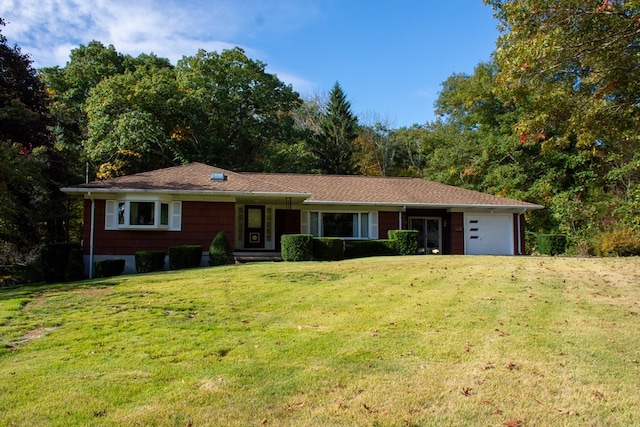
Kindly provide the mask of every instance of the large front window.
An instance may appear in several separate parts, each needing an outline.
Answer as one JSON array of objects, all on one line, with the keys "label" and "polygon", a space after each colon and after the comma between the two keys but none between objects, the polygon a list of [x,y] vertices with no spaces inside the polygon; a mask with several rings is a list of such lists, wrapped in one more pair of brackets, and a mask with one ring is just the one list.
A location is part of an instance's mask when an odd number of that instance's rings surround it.
[{"label": "large front window", "polygon": [[328,237],[353,238],[369,238],[369,214],[365,212],[347,213],[323,212],[310,212],[310,231],[313,236]]},{"label": "large front window", "polygon": [[105,223],[106,229],[169,229],[171,220],[174,224],[173,228],[179,228],[181,211],[180,206],[180,202],[148,201],[122,200],[118,201],[107,201],[106,206],[106,216]]}]

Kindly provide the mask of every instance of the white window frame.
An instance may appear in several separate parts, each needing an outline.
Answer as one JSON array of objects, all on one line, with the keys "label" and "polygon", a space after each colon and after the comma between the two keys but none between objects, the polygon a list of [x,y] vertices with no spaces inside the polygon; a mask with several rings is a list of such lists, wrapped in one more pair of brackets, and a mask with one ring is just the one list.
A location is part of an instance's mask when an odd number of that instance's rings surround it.
[{"label": "white window frame", "polygon": [[[330,236],[346,240],[366,240],[378,238],[378,211],[361,211],[351,210],[347,211],[333,210],[315,210],[311,211],[302,212],[301,221],[301,229],[306,232],[316,237],[324,237],[324,231],[323,216],[327,214],[344,214],[357,215],[357,236]],[[363,216],[367,215],[367,222],[366,226],[367,236],[363,235]],[[315,215],[317,218],[317,223],[312,219]]]},{"label": "white window frame", "polygon": [[[160,197],[137,197],[132,196],[118,199],[105,201],[105,230],[136,230],[181,231],[182,202]],[[131,209],[132,203],[153,203],[153,216],[154,222],[151,224],[131,224]],[[166,224],[161,224],[162,214],[162,205],[167,205],[167,209]]]}]

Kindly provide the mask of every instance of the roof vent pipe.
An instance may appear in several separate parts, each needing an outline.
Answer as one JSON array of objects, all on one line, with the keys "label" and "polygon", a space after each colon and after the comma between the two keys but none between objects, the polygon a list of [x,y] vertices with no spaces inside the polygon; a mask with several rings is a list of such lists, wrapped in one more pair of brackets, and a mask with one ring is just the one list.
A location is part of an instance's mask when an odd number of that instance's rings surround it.
[{"label": "roof vent pipe", "polygon": [[223,173],[219,173],[215,172],[211,174],[211,181],[226,181],[228,176]]}]

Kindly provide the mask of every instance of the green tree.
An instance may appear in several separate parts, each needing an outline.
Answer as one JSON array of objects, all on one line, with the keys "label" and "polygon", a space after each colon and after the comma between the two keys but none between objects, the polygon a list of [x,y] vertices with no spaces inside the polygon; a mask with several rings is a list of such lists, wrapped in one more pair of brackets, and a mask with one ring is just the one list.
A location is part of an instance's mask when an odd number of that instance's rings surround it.
[{"label": "green tree", "polygon": [[50,110],[53,121],[52,132],[55,138],[57,149],[65,160],[70,169],[75,169],[76,176],[75,181],[80,180],[84,172],[84,164],[87,159],[84,144],[87,137],[87,118],[85,110],[85,103],[92,89],[105,78],[124,73],[127,66],[127,58],[110,45],[108,47],[97,41],[92,41],[85,45],[81,45],[71,51],[70,58],[65,67],[48,67],[40,70],[40,74],[45,83],[50,100]]},{"label": "green tree", "polygon": [[188,95],[183,102],[183,109],[189,113],[182,131],[183,137],[193,146],[192,159],[232,169],[253,170],[261,168],[263,152],[272,145],[279,143],[295,143],[293,112],[301,102],[299,95],[289,86],[280,81],[277,76],[266,72],[264,63],[248,58],[242,49],[236,48],[220,53],[201,50],[194,56],[184,57],[177,63],[177,76],[180,89]]},{"label": "green tree", "polygon": [[173,68],[168,62],[151,55],[144,55],[130,61],[134,70],[103,79],[92,89],[85,103],[88,123],[88,135],[84,143],[85,150],[89,159],[99,166],[98,178],[128,174],[169,166],[188,160],[189,147],[184,147],[176,131],[180,127],[184,115],[181,109],[183,92],[179,90]]},{"label": "green tree", "polygon": [[357,118],[351,111],[351,106],[338,82],[336,82],[331,90],[328,103],[319,126],[319,133],[312,143],[312,151],[318,158],[321,172],[331,174],[354,174],[356,169],[356,163],[354,158],[355,146],[354,142],[358,135],[358,123]]},{"label": "green tree", "polygon": [[56,170],[59,165],[58,158],[52,150],[52,142],[46,128],[49,123],[47,97],[42,84],[31,65],[31,61],[28,55],[22,53],[20,48],[9,46],[6,38],[1,32],[4,20],[0,18],[0,220],[0,263],[25,261],[49,230],[52,238],[56,238],[55,210],[52,210],[61,195],[56,186],[59,182]]},{"label": "green tree", "polygon": [[[584,237],[609,224],[629,224],[635,221],[625,216],[612,218],[606,212],[630,212],[625,208],[620,211],[621,205],[634,206],[634,197],[640,177],[640,152],[637,148],[640,137],[640,106],[637,95],[640,91],[640,34],[638,27],[640,4],[636,1],[608,0],[587,2],[575,0],[556,2],[537,0],[508,1],[485,0],[494,8],[502,30],[495,56],[500,71],[497,77],[497,93],[503,102],[519,106],[514,128],[523,145],[536,146],[546,163],[562,163],[571,175],[547,177],[550,187],[561,187],[549,205],[560,209],[568,199],[579,206],[572,211],[594,212],[589,215],[566,214],[562,218],[577,217]],[[545,192],[540,185],[538,191]]]}]

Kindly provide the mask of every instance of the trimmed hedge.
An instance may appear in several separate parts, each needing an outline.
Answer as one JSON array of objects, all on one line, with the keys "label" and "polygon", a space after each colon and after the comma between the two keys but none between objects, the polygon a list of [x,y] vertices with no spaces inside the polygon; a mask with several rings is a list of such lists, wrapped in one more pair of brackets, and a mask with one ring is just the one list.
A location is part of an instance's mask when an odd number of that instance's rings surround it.
[{"label": "trimmed hedge", "polygon": [[313,236],[310,234],[291,234],[289,235],[283,235],[281,239],[281,255],[284,261],[311,261],[313,258]]},{"label": "trimmed hedge", "polygon": [[159,271],[163,269],[165,264],[165,257],[166,253],[163,251],[139,251],[134,253],[136,270],[139,273],[145,273],[150,272]]},{"label": "trimmed hedge", "polygon": [[103,260],[98,260],[94,261],[94,277],[97,278],[110,277],[117,276],[121,275],[124,270],[125,264],[125,259],[105,259]]},{"label": "trimmed hedge", "polygon": [[209,256],[209,265],[211,266],[226,265],[234,263],[233,251],[228,241],[224,232],[220,231],[214,238],[208,250]]},{"label": "trimmed hedge", "polygon": [[40,255],[43,278],[48,283],[68,281],[73,279],[67,277],[67,266],[69,262],[71,253],[75,249],[80,252],[80,247],[78,244],[70,243],[52,243],[41,246]]},{"label": "trimmed hedge", "polygon": [[390,240],[394,241],[394,245],[396,250],[399,255],[414,255],[418,254],[418,236],[419,232],[416,230],[388,230],[388,236]]},{"label": "trimmed hedge", "polygon": [[567,236],[562,234],[538,234],[537,239],[538,251],[543,254],[554,256],[565,252],[567,244]]},{"label": "trimmed hedge", "polygon": [[313,238],[312,254],[314,260],[323,261],[335,261],[344,259],[344,243],[342,239],[338,238]]},{"label": "trimmed hedge", "polygon": [[377,240],[370,240],[354,241],[348,242],[345,248],[345,258],[358,258],[374,256],[389,256],[398,255],[398,254],[395,248],[395,242],[391,240],[381,239]]},{"label": "trimmed hedge", "polygon": [[196,267],[200,267],[203,249],[201,245],[184,245],[180,246],[168,247],[169,261],[170,270],[176,270]]}]

